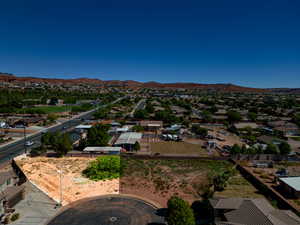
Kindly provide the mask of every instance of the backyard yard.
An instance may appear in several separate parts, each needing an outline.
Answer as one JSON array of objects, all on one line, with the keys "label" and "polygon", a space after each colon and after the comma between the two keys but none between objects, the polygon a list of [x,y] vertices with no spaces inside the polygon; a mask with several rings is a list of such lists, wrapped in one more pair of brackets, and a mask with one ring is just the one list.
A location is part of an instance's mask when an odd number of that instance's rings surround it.
[{"label": "backyard yard", "polygon": [[167,154],[175,154],[188,155],[207,156],[208,154],[207,150],[203,149],[200,145],[183,142],[153,142],[150,144],[150,148],[152,153]]},{"label": "backyard yard", "polygon": [[229,170],[233,171],[233,175],[228,181],[227,187],[222,192],[215,192],[215,196],[219,197],[262,197],[254,187],[243,178],[233,166],[232,164],[226,161],[208,160],[142,160],[126,158],[122,158],[123,170],[123,174],[120,180],[120,194],[128,194],[137,195],[158,203],[163,206],[166,206],[167,200],[174,194],[183,198],[191,203],[196,200],[198,200],[209,190],[211,190],[211,184],[214,176]]}]

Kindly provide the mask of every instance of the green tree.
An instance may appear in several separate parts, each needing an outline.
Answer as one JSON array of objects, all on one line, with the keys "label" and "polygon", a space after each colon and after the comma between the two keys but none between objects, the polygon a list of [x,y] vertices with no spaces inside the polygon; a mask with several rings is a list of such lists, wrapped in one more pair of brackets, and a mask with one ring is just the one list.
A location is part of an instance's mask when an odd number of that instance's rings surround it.
[{"label": "green tree", "polygon": [[248,113],[248,117],[251,121],[255,122],[257,119],[257,114],[254,112],[250,112]]},{"label": "green tree", "polygon": [[202,113],[203,121],[208,123],[213,122],[213,120],[211,112],[204,110]]},{"label": "green tree", "polygon": [[218,174],[220,175],[216,175],[213,179],[213,183],[214,189],[216,191],[223,191],[227,185],[227,178],[228,177],[224,176],[224,174]]},{"label": "green tree", "polygon": [[50,138],[51,134],[48,132],[46,133],[44,133],[41,138],[41,144],[44,145],[49,145],[50,143]]},{"label": "green tree", "polygon": [[227,114],[229,122],[234,123],[240,121],[242,117],[241,116],[239,112],[233,111],[229,111]]},{"label": "green tree", "polygon": [[136,125],[132,127],[132,131],[136,132],[140,132],[144,131],[144,128],[143,127],[139,125]]},{"label": "green tree", "polygon": [[265,154],[278,154],[279,152],[277,146],[273,144],[268,144],[266,150],[265,149]]},{"label": "green tree", "polygon": [[100,109],[95,112],[93,116],[97,119],[103,119],[107,117],[108,115],[108,113],[110,110],[106,108],[102,108]]},{"label": "green tree", "polygon": [[134,146],[133,147],[134,152],[135,151],[139,151],[140,150],[140,146],[139,142],[135,142]]},{"label": "green tree", "polygon": [[30,152],[30,156],[34,157],[37,156],[41,155],[42,154],[47,152],[47,150],[44,145],[39,146],[41,147],[32,148]]},{"label": "green tree", "polygon": [[147,102],[145,109],[147,112],[148,113],[154,113],[155,110],[154,109],[153,105],[149,102]]},{"label": "green tree", "polygon": [[52,145],[54,149],[53,149],[59,156],[63,156],[67,154],[68,152],[72,150],[72,144],[70,138],[68,134],[64,134],[59,136],[58,135],[55,139],[55,141]]},{"label": "green tree", "polygon": [[202,137],[206,137],[208,134],[208,129],[204,128],[201,127],[197,125],[193,125],[191,130],[193,130],[191,131],[197,135],[200,135]]},{"label": "green tree", "polygon": [[293,121],[300,127],[300,113],[298,113],[293,117]]},{"label": "green tree", "polygon": [[188,203],[182,199],[176,196],[174,196],[169,199],[167,204],[168,206],[168,213],[166,219],[168,223],[168,225],[195,225],[195,218],[192,210]]},{"label": "green tree", "polygon": [[50,100],[49,105],[54,105],[58,104],[58,98],[56,97],[51,97]]},{"label": "green tree", "polygon": [[233,155],[242,153],[242,150],[240,146],[236,144],[234,144],[231,149],[230,151],[231,155],[232,153]]},{"label": "green tree", "polygon": [[83,150],[87,147],[87,139],[86,138],[82,138],[79,140],[78,149],[82,151]]},{"label": "green tree", "polygon": [[92,146],[107,146],[110,139],[108,132],[109,127],[105,125],[98,125],[94,126],[90,129],[89,130],[87,136],[87,145]]},{"label": "green tree", "polygon": [[214,175],[213,180],[213,186],[215,191],[223,191],[227,185],[229,178],[235,174],[236,170],[232,167],[233,168],[228,168],[224,171],[218,173]]},{"label": "green tree", "polygon": [[279,146],[279,150],[281,155],[288,155],[291,151],[291,146],[286,142],[282,142]]},{"label": "green tree", "polygon": [[136,110],[134,113],[134,118],[139,119],[146,119],[148,116],[148,114],[146,110]]}]

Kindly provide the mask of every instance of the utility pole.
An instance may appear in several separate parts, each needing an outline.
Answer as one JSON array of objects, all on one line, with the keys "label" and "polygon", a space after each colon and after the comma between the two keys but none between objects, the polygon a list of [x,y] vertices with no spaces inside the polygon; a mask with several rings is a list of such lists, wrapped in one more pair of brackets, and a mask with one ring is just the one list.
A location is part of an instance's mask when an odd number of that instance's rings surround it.
[{"label": "utility pole", "polygon": [[60,188],[59,193],[60,191],[59,203],[55,206],[60,207],[62,206],[63,198],[62,182],[62,167],[61,165],[59,170],[56,171],[59,173],[59,186]]},{"label": "utility pole", "polygon": [[60,206],[62,206],[63,197],[62,194],[63,194],[62,191],[62,168],[60,171]]},{"label": "utility pole", "polygon": [[25,113],[25,109],[22,105],[23,109],[23,124],[24,138],[24,144],[25,154],[27,154],[27,150],[26,139],[26,130],[25,121],[24,123],[25,115],[24,117]]},{"label": "utility pole", "polygon": [[25,124],[23,124],[24,138],[24,142],[25,154],[27,154],[27,150],[26,139],[26,128]]}]

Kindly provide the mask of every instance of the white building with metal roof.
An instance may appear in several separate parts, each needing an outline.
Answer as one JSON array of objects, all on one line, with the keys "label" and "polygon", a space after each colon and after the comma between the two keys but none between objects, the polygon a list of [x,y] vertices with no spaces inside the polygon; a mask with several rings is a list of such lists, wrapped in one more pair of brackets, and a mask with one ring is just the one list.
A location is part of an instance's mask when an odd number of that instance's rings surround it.
[{"label": "white building with metal roof", "polygon": [[133,145],[137,142],[139,142],[142,138],[142,133],[134,132],[125,132],[127,133],[122,133],[114,144],[114,146],[117,146],[125,148],[127,150],[132,150]]},{"label": "white building with metal roof", "polygon": [[120,154],[122,148],[120,147],[112,147],[108,146],[102,147],[93,147],[89,146],[91,147],[87,147],[82,151],[85,152],[90,153],[94,153],[111,154]]}]

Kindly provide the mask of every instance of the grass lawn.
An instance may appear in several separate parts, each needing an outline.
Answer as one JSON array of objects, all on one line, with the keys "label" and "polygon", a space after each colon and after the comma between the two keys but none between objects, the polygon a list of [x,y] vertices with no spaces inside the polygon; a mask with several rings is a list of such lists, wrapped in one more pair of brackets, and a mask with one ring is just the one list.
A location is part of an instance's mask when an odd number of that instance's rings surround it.
[{"label": "grass lawn", "polygon": [[41,106],[39,107],[35,107],[35,109],[39,109],[45,111],[47,113],[55,113],[69,111],[72,109],[70,107],[62,106]]},{"label": "grass lawn", "polygon": [[227,186],[224,191],[215,193],[215,197],[229,198],[232,197],[253,198],[262,198],[263,196],[264,195],[260,194],[258,190],[244,178],[238,173],[238,174],[230,178],[228,182]]},{"label": "grass lawn", "polygon": [[300,137],[292,137],[290,138],[296,141],[300,141]]},{"label": "grass lawn", "polygon": [[70,111],[71,109],[70,107],[62,106],[38,106],[36,107],[27,108],[24,110],[25,109],[20,109],[19,108],[18,113],[30,112],[31,110],[33,111],[37,111],[37,112],[39,111],[45,114],[53,113],[57,113],[61,112]]},{"label": "grass lawn", "polygon": [[156,143],[151,143],[151,149],[152,153],[169,154],[190,154],[207,156],[207,151],[201,148],[201,146],[199,145],[183,142],[160,142]]}]

